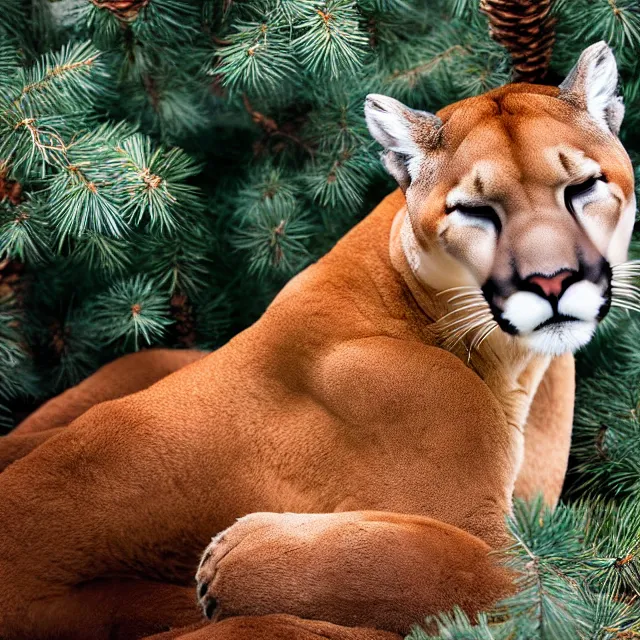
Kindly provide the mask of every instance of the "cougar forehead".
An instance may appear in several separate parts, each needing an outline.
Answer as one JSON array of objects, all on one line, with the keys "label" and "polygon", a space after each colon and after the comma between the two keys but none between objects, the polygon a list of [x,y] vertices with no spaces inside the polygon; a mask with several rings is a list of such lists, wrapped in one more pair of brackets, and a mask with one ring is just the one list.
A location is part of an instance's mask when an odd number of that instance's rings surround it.
[{"label": "cougar forehead", "polygon": [[607,172],[607,179],[620,188],[626,198],[633,194],[632,169],[627,154],[617,138],[605,133],[583,113],[557,98],[558,88],[527,85],[509,85],[481,96],[450,105],[437,114],[443,123],[440,138],[438,170],[422,183],[416,180],[415,189],[410,195],[421,210],[427,208],[427,198],[437,198],[458,186],[474,195],[499,198],[524,197],[527,187],[562,185],[585,176],[599,167]]},{"label": "cougar forehead", "polygon": [[[508,257],[513,258],[514,253],[535,253],[542,264],[524,270],[553,271],[559,267],[544,266],[544,251],[552,238],[557,251],[564,240],[568,263],[574,250],[570,230],[577,227],[569,215],[553,216],[550,212],[564,207],[563,188],[597,175],[605,176],[610,197],[597,204],[597,222],[584,221],[590,239],[583,251],[599,250],[605,256],[609,251],[614,262],[624,261],[626,253],[626,239],[621,237],[622,250],[610,238],[619,222],[619,209],[633,200],[633,173],[627,154],[615,136],[608,135],[587,116],[556,97],[559,89],[526,85],[513,85],[449,106],[437,114],[442,122],[438,166],[436,172],[431,165],[428,179],[416,180],[406,194],[413,222],[412,226],[420,244],[430,246],[436,238],[445,239],[455,257],[472,250],[477,257],[474,276],[481,282],[486,276],[492,259],[488,248],[492,241],[480,232],[479,225],[455,226],[456,216],[446,213],[462,202],[470,205],[489,203],[495,208],[501,220],[520,218],[501,241],[515,240]],[[532,232],[525,243],[517,243],[515,236],[528,227]],[[483,254],[486,259],[484,270],[480,265]]]}]

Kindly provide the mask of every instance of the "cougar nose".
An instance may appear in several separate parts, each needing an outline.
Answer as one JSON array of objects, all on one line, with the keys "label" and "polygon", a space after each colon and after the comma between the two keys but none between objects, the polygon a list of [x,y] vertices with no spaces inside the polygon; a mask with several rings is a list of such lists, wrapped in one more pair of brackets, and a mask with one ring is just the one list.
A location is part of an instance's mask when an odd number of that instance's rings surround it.
[{"label": "cougar nose", "polygon": [[528,281],[540,287],[547,297],[553,296],[557,297],[561,294],[564,281],[572,275],[571,271],[565,270],[551,276],[539,275],[529,276]]}]

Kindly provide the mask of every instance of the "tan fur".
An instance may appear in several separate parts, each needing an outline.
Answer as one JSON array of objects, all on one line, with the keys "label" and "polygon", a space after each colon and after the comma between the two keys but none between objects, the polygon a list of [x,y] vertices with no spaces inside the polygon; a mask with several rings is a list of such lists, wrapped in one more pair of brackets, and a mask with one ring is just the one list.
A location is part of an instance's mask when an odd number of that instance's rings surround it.
[{"label": "tan fur", "polygon": [[[518,497],[531,500],[540,492],[548,505],[555,506],[562,489],[568,463],[573,417],[573,407],[575,368],[573,357],[568,354],[557,358],[551,363],[538,389],[528,417],[526,429],[524,462],[516,481],[514,494]],[[563,424],[567,428],[557,428]]]},{"label": "tan fur", "polygon": [[[0,474],[0,636],[4,638],[133,638],[200,621],[192,586],[196,567],[201,605],[216,618],[286,614],[335,623],[343,629],[295,619],[270,618],[223,622],[184,633],[193,640],[242,637],[293,638],[376,639],[385,635],[346,629],[361,626],[402,634],[426,615],[459,604],[471,615],[512,591],[512,577],[487,553],[508,541],[504,524],[515,486],[526,496],[540,489],[551,504],[557,500],[569,439],[573,393],[572,360],[536,356],[498,332],[471,354],[463,343],[449,352],[442,348],[435,323],[447,310],[447,302],[415,272],[401,232],[407,212],[401,191],[389,196],[326,256],[288,283],[259,321],[213,354],[194,361],[144,390],[99,404]],[[569,107],[542,91],[526,92],[520,85],[448,108],[442,120],[467,112],[452,133],[472,135],[481,115],[499,99],[520,101],[528,116]],[[501,136],[501,145],[489,150],[495,160],[525,152],[526,145]],[[623,187],[631,180],[612,142],[599,161],[621,171]],[[432,242],[426,205],[420,242]],[[103,384],[104,370],[83,384],[88,391]],[[530,127],[524,141],[532,143],[548,134]],[[599,141],[573,137],[595,153]],[[556,139],[574,135],[569,125],[553,134]],[[442,209],[431,209],[433,234]],[[538,464],[544,454],[555,458],[549,467]],[[113,363],[112,372],[127,370],[123,363]]]},{"label": "tan fur", "polygon": [[62,427],[66,426],[94,405],[140,391],[186,365],[205,356],[205,352],[190,350],[153,349],[125,356],[104,366],[94,375],[46,403],[20,423],[2,442],[0,449],[0,471],[4,470],[10,463],[23,457],[44,442],[61,432]]},{"label": "tan fur", "polygon": [[102,367],[99,371],[99,375],[95,375],[66,391],[45,404],[25,419],[11,432],[11,436],[29,434],[67,425],[93,406],[101,402],[122,397],[143,389],[190,363],[203,357],[207,353],[193,350],[183,350],[153,349],[125,356]]}]

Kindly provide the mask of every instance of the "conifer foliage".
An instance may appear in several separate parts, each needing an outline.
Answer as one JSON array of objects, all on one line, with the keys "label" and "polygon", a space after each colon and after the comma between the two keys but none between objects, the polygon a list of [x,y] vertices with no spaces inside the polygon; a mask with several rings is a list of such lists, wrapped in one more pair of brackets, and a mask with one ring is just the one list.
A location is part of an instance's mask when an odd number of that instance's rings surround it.
[{"label": "conifer foliage", "polygon": [[[415,107],[431,110],[508,82],[514,75],[510,55],[492,36],[475,0],[3,0],[0,27],[0,427],[9,431],[22,410],[70,386],[121,353],[154,345],[216,347],[257,318],[287,279],[326,251],[390,189],[362,116],[367,92],[387,93]],[[538,503],[517,505],[511,525],[515,541],[505,560],[522,571],[520,593],[472,623],[459,611],[447,612],[410,636],[414,640],[433,638],[631,638],[640,631],[640,320],[620,311],[607,319],[594,343],[579,357],[579,380],[572,467],[564,504],[552,513]],[[563,77],[586,45],[604,38],[616,49],[627,111],[622,137],[634,160],[640,152],[640,10],[639,0],[555,0],[536,24],[556,30],[548,83]],[[501,39],[535,47],[535,38]],[[516,3],[484,2],[500,12]]]}]

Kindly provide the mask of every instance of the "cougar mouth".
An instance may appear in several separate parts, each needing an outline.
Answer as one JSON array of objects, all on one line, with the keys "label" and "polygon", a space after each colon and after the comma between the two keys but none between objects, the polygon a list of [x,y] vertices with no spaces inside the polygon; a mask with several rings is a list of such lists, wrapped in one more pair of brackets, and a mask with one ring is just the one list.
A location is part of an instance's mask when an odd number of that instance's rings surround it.
[{"label": "cougar mouth", "polygon": [[[582,268],[571,273],[565,271],[562,276],[544,276],[535,275],[524,280],[515,277],[509,282],[500,283],[491,279],[482,288],[482,292],[495,320],[504,332],[513,335],[529,335],[541,330],[557,325],[569,326],[573,323],[585,322],[597,324],[606,316],[611,306],[611,271],[607,264],[596,270],[587,271]],[[558,278],[562,277],[563,282],[555,284],[553,289],[548,285]]]},{"label": "cougar mouth", "polygon": [[612,270],[604,261],[595,268],[584,268],[573,271],[563,270],[547,275],[535,274],[524,280],[511,279],[499,282],[491,279],[481,287],[463,285],[439,292],[438,296],[445,296],[450,310],[437,321],[441,342],[445,348],[451,348],[463,341],[473,350],[479,348],[485,340],[497,330],[520,340],[531,350],[544,355],[557,355],[567,352],[575,352],[590,341],[599,323],[616,304],[613,297],[615,281]]},{"label": "cougar mouth", "polygon": [[568,323],[576,322],[580,322],[581,320],[577,318],[569,316],[565,316],[560,314],[553,314],[555,315],[538,325],[533,331],[539,331],[547,327],[555,325],[565,325]]}]

